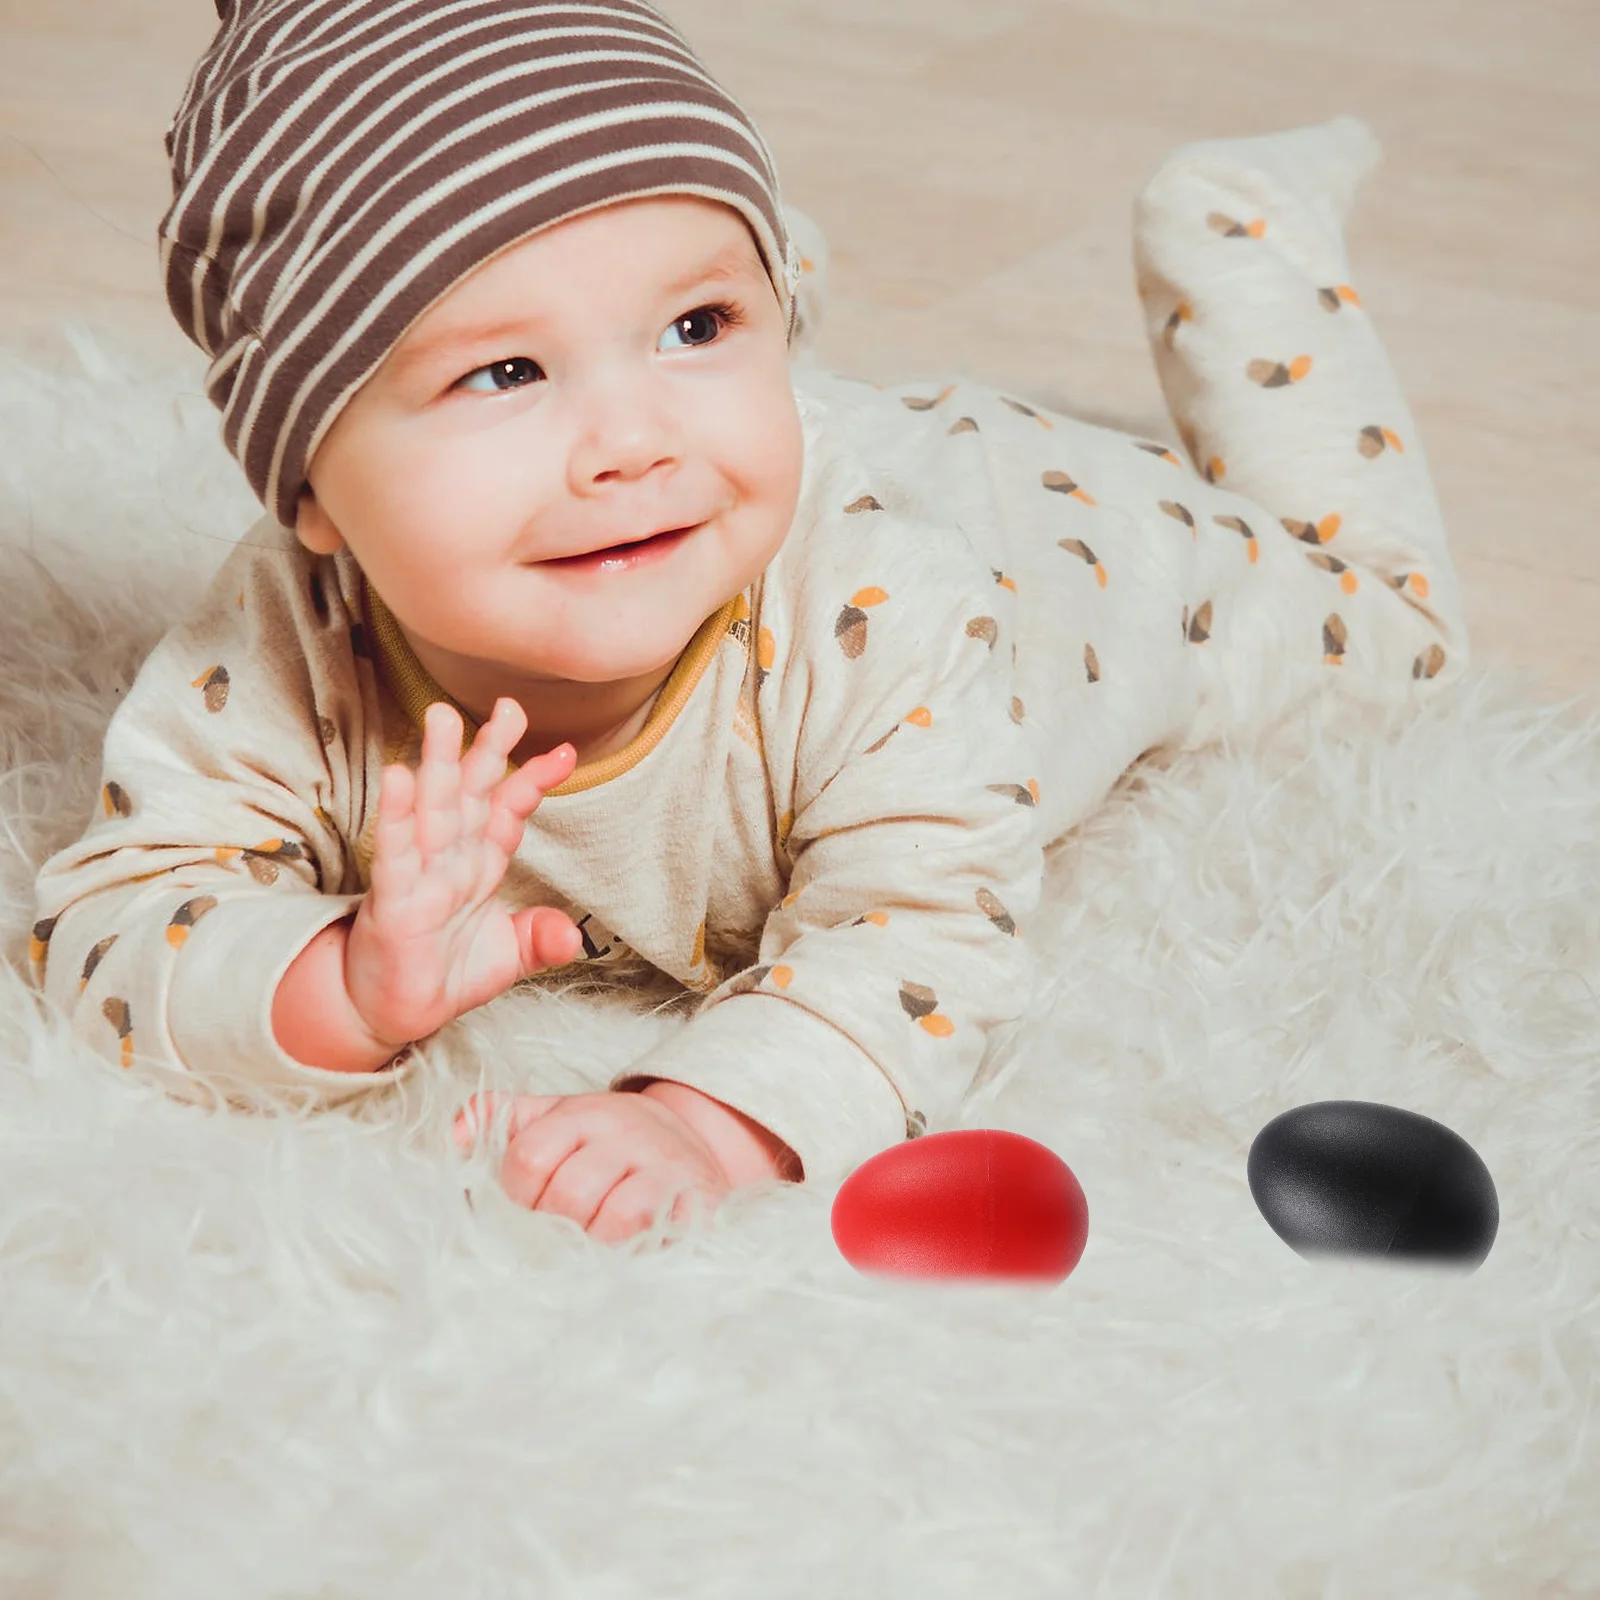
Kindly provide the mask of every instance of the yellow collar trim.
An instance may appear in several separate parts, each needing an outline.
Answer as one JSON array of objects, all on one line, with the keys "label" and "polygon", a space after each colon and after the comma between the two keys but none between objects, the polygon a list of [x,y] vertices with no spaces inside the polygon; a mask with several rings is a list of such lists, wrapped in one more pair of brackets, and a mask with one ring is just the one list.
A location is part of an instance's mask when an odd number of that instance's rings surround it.
[{"label": "yellow collar trim", "polygon": [[[653,750],[680,713],[731,627],[742,596],[736,595],[701,624],[664,683],[642,729],[626,746],[599,760],[578,766],[565,782],[545,792],[560,797],[595,787],[624,774]],[[435,682],[416,656],[393,614],[362,572],[360,579],[361,602],[370,635],[377,644],[379,670],[409,719],[420,732],[424,726],[424,714],[429,704],[442,699],[456,708],[464,723],[463,752],[479,730],[473,716]]]}]

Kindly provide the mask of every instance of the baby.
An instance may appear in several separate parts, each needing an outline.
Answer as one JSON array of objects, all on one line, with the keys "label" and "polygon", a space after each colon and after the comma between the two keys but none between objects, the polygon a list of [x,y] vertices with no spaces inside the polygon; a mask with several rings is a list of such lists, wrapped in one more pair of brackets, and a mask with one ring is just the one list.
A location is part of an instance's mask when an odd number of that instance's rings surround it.
[{"label": "baby", "polygon": [[804,366],[803,260],[764,140],[661,14],[637,0],[568,6],[498,0],[218,0],[222,21],[167,134],[175,196],[160,233],[171,310],[211,359],[207,387],[265,515],[222,564],[201,608],[154,649],[106,731],[100,815],[39,873],[34,980],[92,1048],[183,1093],[334,1104],[416,1068],[416,1045],[518,983],[573,963],[656,968],[701,997],[691,1019],[595,1094],[474,1098],[456,1121],[464,1142],[503,1112],[510,1132],[501,1178],[514,1199],[618,1241],[677,1208],[773,1178],[834,1183],[873,1153],[955,1114],[998,1031],[1029,1005],[1045,847],[1089,815],[1139,756],[1261,727],[1327,683],[1382,705],[1437,692],[1468,660],[1456,582],[1415,429],[1344,262],[1341,218],[1377,144],[1350,118],[1273,137],[1185,146],[1150,179],[1134,217],[1139,291],[1183,455],[958,379],[881,388]]}]

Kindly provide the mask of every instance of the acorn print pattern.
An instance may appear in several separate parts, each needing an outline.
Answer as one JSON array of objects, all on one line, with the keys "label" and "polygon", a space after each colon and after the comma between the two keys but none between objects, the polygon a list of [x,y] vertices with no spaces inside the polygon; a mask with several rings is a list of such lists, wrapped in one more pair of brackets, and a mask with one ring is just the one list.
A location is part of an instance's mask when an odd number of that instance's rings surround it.
[{"label": "acorn print pattern", "polygon": [[1069,496],[1091,506],[1096,504],[1095,500],[1085,491],[1067,473],[1057,470],[1046,470],[1042,476],[1042,484],[1046,489]]},{"label": "acorn print pattern", "polygon": [[1426,576],[1420,572],[1408,572],[1399,574],[1381,574],[1385,581],[1400,594],[1403,599],[1408,599],[1413,595],[1419,599],[1427,599],[1431,590]]},{"label": "acorn print pattern", "polygon": [[120,1063],[125,1069],[131,1066],[134,1049],[131,1010],[127,1000],[109,996],[102,1004],[101,1011],[103,1016],[116,1032],[120,1043]]},{"label": "acorn print pattern", "polygon": [[956,420],[947,431],[948,435],[953,435],[970,432],[976,433],[980,431],[977,420],[968,415],[963,415]]},{"label": "acorn print pattern", "polygon": [[1168,318],[1164,326],[1162,337],[1168,351],[1176,348],[1176,336],[1183,323],[1192,320],[1193,312],[1188,303],[1180,301]]},{"label": "acorn print pattern", "polygon": [[971,618],[967,622],[965,628],[966,635],[970,638],[982,640],[992,650],[997,642],[999,631],[995,617],[985,615]]},{"label": "acorn print pattern", "polygon": [[1386,449],[1392,449],[1398,453],[1404,453],[1404,444],[1393,431],[1379,425],[1369,425],[1361,430],[1358,436],[1357,447],[1361,454],[1368,459],[1374,459],[1383,454]]},{"label": "acorn print pattern", "polygon": [[1259,542],[1249,525],[1241,518],[1230,515],[1217,515],[1212,518],[1215,523],[1238,533],[1246,540],[1248,562],[1255,565],[1259,559]]},{"label": "acorn print pattern", "polygon": [[1087,680],[1090,684],[1101,682],[1101,670],[1099,660],[1092,644],[1085,643],[1083,654]]},{"label": "acorn print pattern", "polygon": [[86,988],[94,973],[106,954],[117,941],[119,935],[113,934],[98,941],[88,952],[80,973],[79,986],[80,994]]},{"label": "acorn print pattern", "polygon": [[844,507],[845,513],[853,515],[871,511],[884,511],[884,507],[872,494],[864,494]]},{"label": "acorn print pattern", "polygon": [[1331,665],[1342,664],[1348,634],[1345,622],[1339,614],[1333,613],[1326,618],[1323,625],[1324,660]]},{"label": "acorn print pattern", "polygon": [[931,726],[933,717],[926,706],[919,706],[910,713],[873,744],[867,747],[864,754],[872,754],[882,749],[901,726],[908,725],[923,728]]},{"label": "acorn print pattern", "polygon": [[938,997],[934,989],[924,984],[902,979],[899,991],[900,1004],[909,1018],[935,1038],[947,1038],[955,1032],[955,1025],[948,1017],[937,1012]]},{"label": "acorn print pattern", "polygon": [[1317,292],[1318,301],[1323,309],[1331,313],[1338,313],[1345,304],[1360,308],[1362,303],[1356,290],[1350,285],[1343,284],[1330,286],[1320,287]]},{"label": "acorn print pattern", "polygon": [[928,411],[937,407],[954,392],[956,384],[950,384],[936,397],[928,398],[901,396],[902,404],[909,409],[917,411]]},{"label": "acorn print pattern", "polygon": [[213,852],[217,861],[228,864],[241,859],[252,877],[265,886],[275,883],[280,875],[279,862],[304,859],[305,853],[298,842],[273,839],[256,846],[247,848],[219,846]]},{"label": "acorn print pattern", "polygon": [[1337,534],[1343,522],[1338,513],[1326,515],[1316,523],[1294,518],[1281,518],[1281,525],[1294,537],[1308,543],[1321,544],[1331,541]]},{"label": "acorn print pattern", "polygon": [[1141,441],[1134,441],[1135,448],[1150,454],[1174,466],[1182,466],[1179,458],[1169,447],[1156,443]]},{"label": "acorn print pattern", "polygon": [[53,916],[36,922],[30,931],[29,950],[30,960],[37,966],[43,967],[47,959],[49,941],[59,918]]},{"label": "acorn print pattern", "polygon": [[1159,508],[1167,515],[1182,523],[1197,537],[1195,518],[1185,505],[1177,502],[1162,499],[1159,503]]},{"label": "acorn print pattern", "polygon": [[726,991],[727,997],[750,992],[757,989],[770,978],[773,986],[781,991],[788,988],[794,977],[791,967],[781,964],[762,964],[743,970],[728,984]]},{"label": "acorn print pattern", "polygon": [[1301,382],[1310,374],[1314,362],[1310,355],[1302,354],[1285,363],[1266,359],[1254,359],[1247,365],[1246,373],[1250,380],[1264,388],[1278,388]]},{"label": "acorn print pattern", "polygon": [[1213,211],[1206,218],[1207,225],[1215,232],[1229,238],[1248,238],[1258,240],[1264,236],[1267,228],[1266,219],[1256,218],[1246,222],[1241,222],[1225,214]]},{"label": "acorn print pattern", "polygon": [[881,588],[870,586],[858,590],[841,610],[836,620],[834,632],[841,649],[848,659],[858,659],[866,648],[868,627],[867,609],[883,604],[889,597]]},{"label": "acorn print pattern", "polygon": [[1429,646],[1426,651],[1418,655],[1413,664],[1413,679],[1430,679],[1436,676],[1446,662],[1446,653],[1441,645],[1436,643]]},{"label": "acorn print pattern", "polygon": [[174,948],[180,948],[187,939],[189,930],[219,903],[213,895],[202,895],[187,900],[175,911],[166,928],[166,940]]},{"label": "acorn print pattern", "polygon": [[229,675],[225,666],[217,665],[200,674],[190,686],[202,690],[206,711],[219,714],[226,706],[229,688]]},{"label": "acorn print pattern", "polygon": [[1018,804],[1033,808],[1039,803],[1041,796],[1040,788],[1036,779],[1030,778],[1025,785],[1010,783],[989,784],[985,786],[990,791],[1010,797]]},{"label": "acorn print pattern", "polygon": [[1039,422],[1042,427],[1053,430],[1054,424],[1052,420],[1033,407],[1004,395],[998,397],[1009,407],[1020,414]]},{"label": "acorn print pattern", "polygon": [[1094,570],[1098,585],[1104,589],[1109,581],[1109,575],[1091,547],[1083,541],[1076,539],[1062,539],[1057,541],[1060,548],[1078,557]]},{"label": "acorn print pattern", "polygon": [[975,891],[975,899],[980,910],[998,930],[1009,936],[1016,936],[1019,931],[1015,922],[997,896],[989,888],[981,887]]},{"label": "acorn print pattern", "polygon": [[1330,573],[1340,576],[1342,590],[1347,594],[1355,593],[1360,584],[1357,574],[1338,558],[1319,551],[1306,551],[1306,559],[1314,565]]},{"label": "acorn print pattern", "polygon": [[102,807],[107,817],[118,816],[126,818],[133,814],[133,803],[126,790],[115,781],[108,781],[102,786],[101,797]]}]

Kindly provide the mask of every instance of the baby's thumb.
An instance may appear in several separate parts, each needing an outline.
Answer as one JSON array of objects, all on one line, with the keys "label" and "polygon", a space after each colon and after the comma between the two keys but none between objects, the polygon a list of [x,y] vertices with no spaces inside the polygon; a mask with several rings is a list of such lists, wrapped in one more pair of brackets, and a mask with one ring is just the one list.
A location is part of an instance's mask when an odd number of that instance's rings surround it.
[{"label": "baby's thumb", "polygon": [[583,937],[567,914],[550,907],[533,907],[516,912],[513,917],[523,977],[532,976],[553,967],[564,965],[577,958],[583,950]]}]

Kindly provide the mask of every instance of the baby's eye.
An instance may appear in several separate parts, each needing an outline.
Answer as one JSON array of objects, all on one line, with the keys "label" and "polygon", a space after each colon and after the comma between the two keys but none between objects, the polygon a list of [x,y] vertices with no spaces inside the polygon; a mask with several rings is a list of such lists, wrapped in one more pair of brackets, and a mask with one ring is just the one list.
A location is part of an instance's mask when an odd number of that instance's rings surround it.
[{"label": "baby's eye", "polygon": [[709,335],[702,339],[688,339],[689,347],[693,348],[713,341],[723,329],[738,326],[743,320],[743,314],[732,304],[718,302],[697,308],[674,320],[667,332],[680,332],[687,327],[710,327]]},{"label": "baby's eye", "polygon": [[[505,392],[524,387],[532,380],[532,374],[540,369],[530,358],[513,357],[497,361],[468,374],[459,381],[457,387],[474,392]],[[473,380],[488,376],[491,387],[487,388]]]}]

